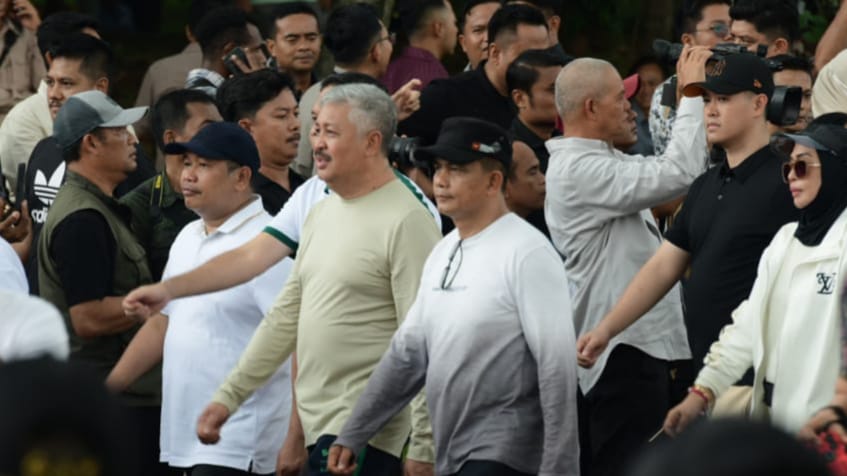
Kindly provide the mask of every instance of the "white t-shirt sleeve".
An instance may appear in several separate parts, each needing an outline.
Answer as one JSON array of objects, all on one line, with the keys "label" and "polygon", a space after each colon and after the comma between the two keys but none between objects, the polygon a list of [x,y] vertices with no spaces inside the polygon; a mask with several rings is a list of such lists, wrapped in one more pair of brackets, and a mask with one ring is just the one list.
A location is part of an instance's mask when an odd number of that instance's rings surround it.
[{"label": "white t-shirt sleeve", "polygon": [[8,242],[0,237],[0,289],[16,292],[24,294],[29,294],[28,284],[23,265],[18,255]]},{"label": "white t-shirt sleeve", "polygon": [[309,212],[313,206],[327,195],[325,183],[315,175],[296,189],[280,211],[271,220],[263,231],[269,234],[296,252],[301,238],[302,227]]}]

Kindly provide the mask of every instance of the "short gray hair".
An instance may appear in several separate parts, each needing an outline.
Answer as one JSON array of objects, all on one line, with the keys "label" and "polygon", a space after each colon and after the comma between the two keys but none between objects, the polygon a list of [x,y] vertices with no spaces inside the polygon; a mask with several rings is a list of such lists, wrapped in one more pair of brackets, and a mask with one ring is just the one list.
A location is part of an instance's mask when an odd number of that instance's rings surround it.
[{"label": "short gray hair", "polygon": [[321,107],[330,104],[348,104],[351,108],[349,120],[356,125],[360,135],[376,129],[382,136],[382,151],[387,157],[389,150],[390,144],[395,134],[397,123],[397,117],[396,106],[388,94],[376,86],[362,83],[338,85],[326,91],[321,101]]},{"label": "short gray hair", "polygon": [[579,58],[572,61],[562,69],[555,82],[555,98],[557,110],[563,119],[579,111],[582,107],[586,99],[599,97],[603,93],[608,81],[607,76],[609,70],[615,71],[614,67],[607,61],[594,58]]}]

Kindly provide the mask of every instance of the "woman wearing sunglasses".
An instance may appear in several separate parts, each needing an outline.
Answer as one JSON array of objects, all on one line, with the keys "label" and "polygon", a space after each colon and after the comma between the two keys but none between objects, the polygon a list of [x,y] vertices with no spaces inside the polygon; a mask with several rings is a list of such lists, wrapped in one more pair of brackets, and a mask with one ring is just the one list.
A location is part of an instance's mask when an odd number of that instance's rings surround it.
[{"label": "woman wearing sunglasses", "polygon": [[[664,431],[675,436],[695,419],[709,410],[716,399],[753,366],[755,374],[751,414],[758,417],[769,417],[774,424],[790,432],[796,432],[821,408],[828,404],[835,390],[840,360],[840,304],[843,278],[847,272],[847,130],[839,126],[813,122],[804,132],[795,135],[777,134],[770,143],[786,159],[780,170],[801,215],[799,222],[783,225],[761,257],[757,277],[749,297],[733,313],[733,323],[724,328],[705,359],[705,363],[687,397],[667,414]],[[773,173],[779,173],[775,163]]]}]

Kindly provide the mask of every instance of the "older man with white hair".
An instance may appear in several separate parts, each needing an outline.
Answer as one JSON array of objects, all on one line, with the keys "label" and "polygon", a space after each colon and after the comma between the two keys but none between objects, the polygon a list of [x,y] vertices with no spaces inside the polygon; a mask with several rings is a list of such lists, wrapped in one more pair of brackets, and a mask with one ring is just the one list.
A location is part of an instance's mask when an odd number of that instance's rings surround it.
[{"label": "older man with white hair", "polygon": [[[562,70],[556,81],[556,103],[564,124],[565,137],[546,142],[551,155],[548,171],[545,215],[555,246],[565,259],[573,305],[573,318],[578,335],[593,329],[617,300],[631,279],[662,242],[649,208],[686,193],[687,188],[705,168],[704,106],[701,98],[682,99],[673,138],[665,154],[658,157],[629,156],[613,148],[615,142],[635,139],[636,128],[621,78],[611,64],[594,58],[576,59]],[[670,293],[638,322],[617,336],[593,368],[580,370],[580,388],[584,399],[581,440],[584,461],[595,475],[617,475],[630,456],[661,426],[664,415],[673,402],[673,361],[690,359],[679,290]],[[709,49],[686,48],[678,65],[681,86],[704,79]]]},{"label": "older man with white hair", "polygon": [[[207,444],[219,440],[221,427],[247,398],[268,379],[297,347],[298,374],[295,388],[298,410],[310,453],[309,474],[325,474],[326,451],[337,436],[397,328],[414,301],[425,259],[439,238],[439,232],[429,212],[395,175],[387,160],[388,145],[396,126],[396,108],[388,95],[373,85],[352,84],[335,86],[325,94],[313,131],[315,161],[319,175],[334,192],[312,208],[303,228],[297,259],[288,281],[227,380],[219,388],[198,421],[198,437]],[[402,412],[371,440],[361,456],[363,475],[396,475],[401,471],[400,456],[411,429],[413,459],[432,459],[432,443],[423,401],[417,403],[411,423],[408,411]]]}]

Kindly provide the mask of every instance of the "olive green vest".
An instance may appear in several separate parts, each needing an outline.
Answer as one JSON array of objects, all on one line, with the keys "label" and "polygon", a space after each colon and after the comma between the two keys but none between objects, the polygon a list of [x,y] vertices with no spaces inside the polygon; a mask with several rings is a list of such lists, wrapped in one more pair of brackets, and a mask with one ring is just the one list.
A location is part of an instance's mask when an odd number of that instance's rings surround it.
[{"label": "olive green vest", "polygon": [[[91,338],[83,338],[76,335],[70,319],[69,308],[55,262],[50,253],[55,228],[69,215],[82,210],[93,210],[103,216],[111,230],[116,245],[115,266],[111,296],[124,296],[136,287],[152,282],[145,253],[125,222],[119,217],[120,204],[113,198],[105,194],[95,185],[80,175],[69,171],[50,209],[38,243],[38,276],[41,296],[56,306],[63,315],[70,336],[71,350],[71,360],[80,361],[90,365],[104,379],[117,362],[140,326],[116,334]],[[125,402],[132,405],[159,405],[161,392],[161,367],[157,366],[138,380],[123,395]],[[86,240],[85,235],[73,239]]]}]

